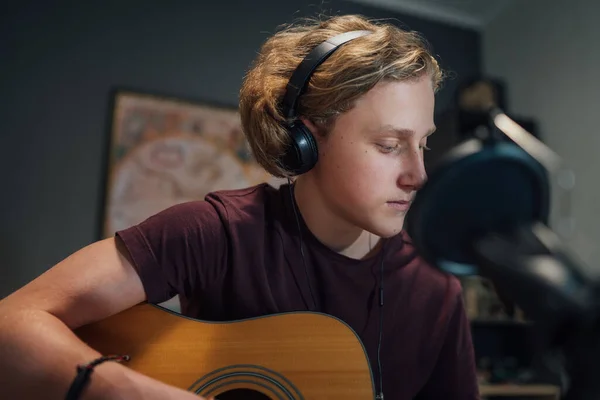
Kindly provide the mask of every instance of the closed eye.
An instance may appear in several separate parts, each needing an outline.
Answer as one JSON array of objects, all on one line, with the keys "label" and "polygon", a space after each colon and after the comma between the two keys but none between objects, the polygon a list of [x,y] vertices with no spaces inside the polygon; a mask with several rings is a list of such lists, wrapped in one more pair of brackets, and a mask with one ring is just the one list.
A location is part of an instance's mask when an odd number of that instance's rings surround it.
[{"label": "closed eye", "polygon": [[[396,145],[390,146],[378,144],[379,145],[377,145],[381,152],[386,153],[391,153],[399,150],[401,146],[400,145]],[[427,145],[423,145],[419,147],[424,150],[427,151],[431,150]]]},{"label": "closed eye", "polygon": [[[392,153],[401,150],[401,145],[399,144],[390,145],[380,144],[376,144],[376,145],[382,153]],[[432,150],[425,144],[420,146],[420,148],[426,151]]]},{"label": "closed eye", "polygon": [[392,146],[377,144],[377,145],[381,152],[386,153],[391,153],[398,150],[400,147],[400,145],[396,144]]}]

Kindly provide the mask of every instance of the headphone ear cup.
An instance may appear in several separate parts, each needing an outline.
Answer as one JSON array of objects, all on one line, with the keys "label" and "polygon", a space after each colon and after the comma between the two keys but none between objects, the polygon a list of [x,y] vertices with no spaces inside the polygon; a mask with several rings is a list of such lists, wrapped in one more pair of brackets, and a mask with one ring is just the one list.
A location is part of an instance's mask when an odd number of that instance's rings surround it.
[{"label": "headphone ear cup", "polygon": [[296,175],[300,175],[311,170],[318,160],[318,147],[315,139],[311,131],[301,122],[298,122],[288,128],[288,132],[290,139],[290,143],[280,163],[284,169]]}]

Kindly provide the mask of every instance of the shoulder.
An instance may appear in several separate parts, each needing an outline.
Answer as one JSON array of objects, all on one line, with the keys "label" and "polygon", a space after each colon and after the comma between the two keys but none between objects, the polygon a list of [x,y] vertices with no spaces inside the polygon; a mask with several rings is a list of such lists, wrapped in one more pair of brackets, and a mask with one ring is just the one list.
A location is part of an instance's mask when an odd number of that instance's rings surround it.
[{"label": "shoulder", "polygon": [[211,231],[217,233],[232,223],[246,221],[250,223],[263,216],[266,202],[276,194],[277,190],[266,184],[261,184],[241,189],[213,191],[207,194],[205,198],[176,204],[166,208],[132,227],[145,232],[169,231],[170,233],[179,232],[183,234],[192,234],[196,232],[205,234]]},{"label": "shoulder", "polygon": [[455,299],[462,295],[462,289],[460,281],[457,277],[441,270],[427,261],[418,251],[413,244],[412,240],[404,230],[399,236],[400,245],[397,251],[397,255],[405,265],[407,273],[411,275],[418,287],[426,288],[430,296],[446,302],[451,299]]},{"label": "shoulder", "polygon": [[240,189],[234,189],[220,190],[209,193],[206,197],[205,200],[217,208],[225,210],[228,212],[236,212],[251,211],[264,208],[265,203],[278,194],[278,190],[266,183],[256,185]]},{"label": "shoulder", "polygon": [[216,190],[209,193],[202,199],[179,203],[169,207],[158,213],[150,217],[149,221],[163,217],[167,217],[182,222],[190,222],[196,220],[204,220],[217,218],[225,221],[232,215],[252,214],[264,210],[266,204],[273,201],[271,200],[279,191],[266,183],[239,189]]},{"label": "shoulder", "polygon": [[408,312],[411,316],[411,323],[419,332],[428,332],[428,352],[434,358],[450,332],[460,328],[460,324],[464,323],[465,312],[464,307],[461,282],[457,277],[441,270],[427,262],[418,252],[407,234],[403,232],[399,238],[395,258],[402,265],[396,270],[398,271],[401,290],[400,303],[410,305]]},{"label": "shoulder", "polygon": [[275,214],[281,207],[282,202],[280,190],[266,183],[256,185],[240,189],[219,190],[209,193],[204,200],[214,208],[222,220],[228,224],[252,224],[269,219],[269,216]]},{"label": "shoulder", "polygon": [[455,276],[443,271],[426,261],[424,257],[418,252],[409,236],[403,231],[398,239],[399,246],[395,246],[394,259],[401,265],[399,270],[407,292],[410,297],[410,303],[419,308],[419,312],[438,328],[445,328],[454,314],[461,311],[462,305],[462,288],[460,280]]}]

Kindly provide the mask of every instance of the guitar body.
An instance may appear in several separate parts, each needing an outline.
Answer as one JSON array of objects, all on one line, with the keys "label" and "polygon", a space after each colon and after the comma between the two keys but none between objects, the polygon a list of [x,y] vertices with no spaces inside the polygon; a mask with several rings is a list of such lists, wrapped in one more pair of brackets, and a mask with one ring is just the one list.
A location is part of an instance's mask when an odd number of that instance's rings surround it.
[{"label": "guitar body", "polygon": [[235,389],[244,389],[258,393],[269,399],[343,399],[374,400],[373,380],[367,356],[362,343],[353,330],[340,320],[324,314],[304,312],[279,314],[230,322],[208,322],[186,317],[156,305],[141,304],[101,321],[78,328],[75,332],[83,341],[104,355],[115,354],[129,355],[131,359],[125,365],[152,378],[193,392],[205,397],[225,395]]}]

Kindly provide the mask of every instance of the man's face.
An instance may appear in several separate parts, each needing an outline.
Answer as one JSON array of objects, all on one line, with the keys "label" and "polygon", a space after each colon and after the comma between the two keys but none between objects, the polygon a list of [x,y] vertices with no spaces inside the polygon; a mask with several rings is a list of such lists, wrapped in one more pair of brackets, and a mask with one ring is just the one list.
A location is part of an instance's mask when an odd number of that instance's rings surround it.
[{"label": "man's face", "polygon": [[427,75],[418,80],[405,82],[381,82],[358,100],[352,109],[338,118],[330,131],[323,137],[317,135],[319,142],[319,160],[314,170],[314,175],[325,200],[332,211],[350,223],[383,237],[389,237],[398,233],[402,228],[406,212],[416,192],[423,184],[426,179],[423,156],[428,136],[434,131],[434,92],[431,80]]}]

